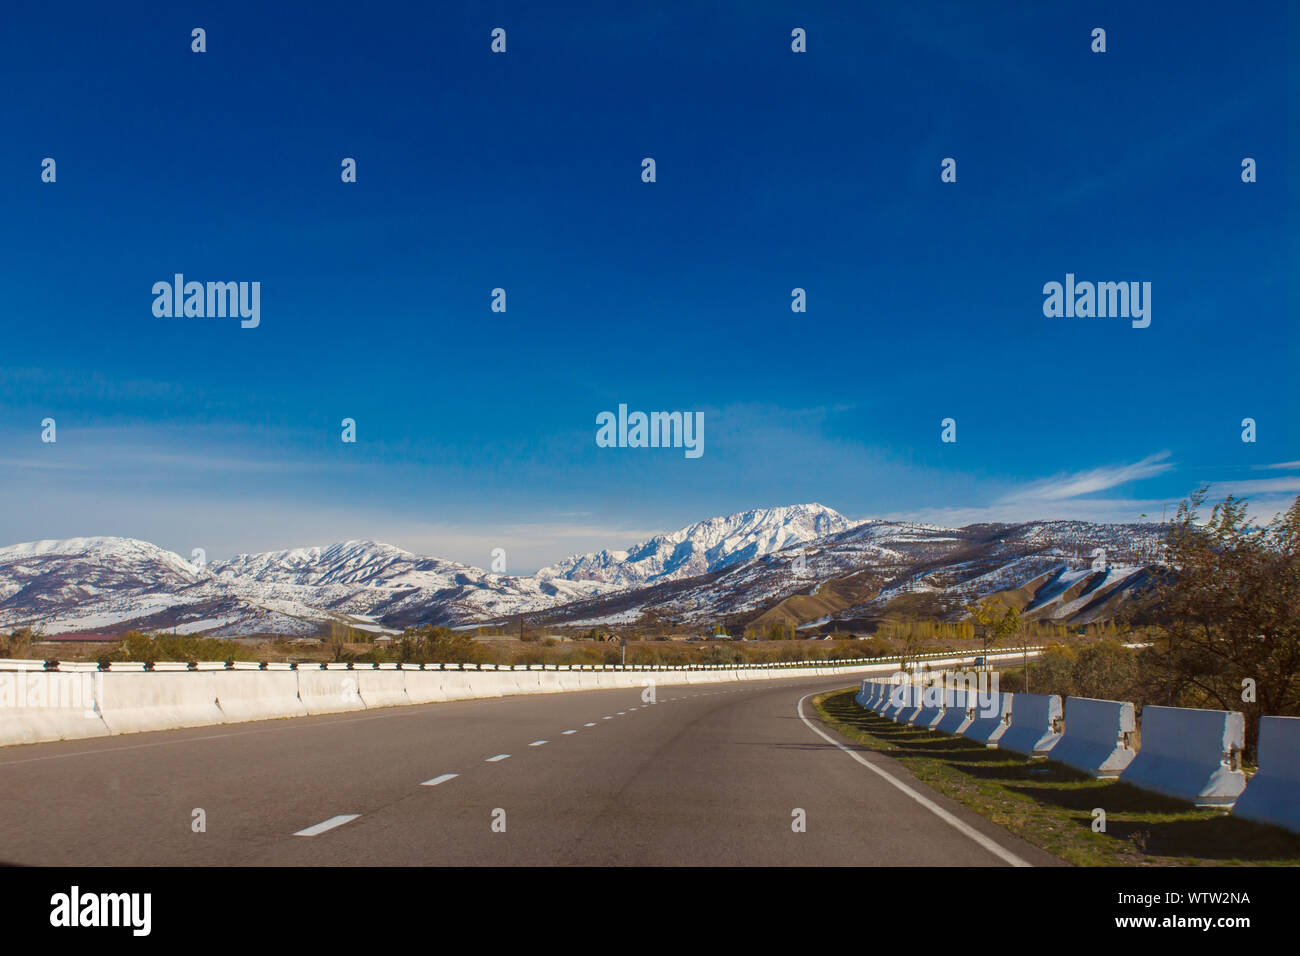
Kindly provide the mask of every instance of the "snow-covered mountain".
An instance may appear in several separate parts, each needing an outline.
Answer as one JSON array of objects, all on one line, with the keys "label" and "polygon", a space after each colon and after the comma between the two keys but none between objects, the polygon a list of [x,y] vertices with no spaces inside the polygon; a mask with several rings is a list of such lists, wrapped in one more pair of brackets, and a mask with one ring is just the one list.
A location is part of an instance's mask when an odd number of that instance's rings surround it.
[{"label": "snow-covered mountain", "polygon": [[540,622],[585,626],[613,625],[650,617],[662,624],[699,625],[722,621],[732,625],[783,623],[795,627],[810,625],[847,630],[894,612],[954,620],[964,616],[964,604],[992,594],[1005,595],[1027,615],[1072,625],[1110,618],[1123,604],[1145,600],[1151,579],[1147,566],[1158,561],[1162,531],[1159,525],[1115,525],[1068,521],[975,525],[957,529],[909,522],[865,521],[801,547],[773,553],[696,577],[581,599],[539,614]]},{"label": "snow-covered mountain", "polygon": [[498,575],[437,558],[420,557],[385,543],[351,541],[332,546],[247,555],[201,567],[150,543],[122,538],[100,537],[37,542],[0,548],[0,627],[40,626],[45,633],[161,629],[229,635],[252,633],[312,634],[334,621],[367,630],[386,630],[421,623],[459,623],[537,611],[609,589],[604,586]]},{"label": "snow-covered mountain", "polygon": [[928,613],[952,615],[973,598],[996,592],[1018,592],[1027,613],[1073,623],[1111,614],[1150,578],[1143,567],[1158,551],[1160,526],[1045,522],[1011,525],[977,525],[959,529],[890,521],[853,522],[824,505],[807,504],[755,510],[705,520],[623,550],[574,556],[529,576],[508,576],[368,540],[240,556],[201,567],[145,541],[107,537],[41,541],[0,548],[0,628],[39,626],[44,632],[170,630],[218,635],[316,633],[336,622],[367,630],[393,630],[417,624],[499,623],[521,614],[555,624],[627,623],[645,618],[685,624],[759,619],[774,615],[791,622],[856,620],[920,601]]},{"label": "snow-covered mountain", "polygon": [[599,581],[623,588],[693,577],[810,542],[851,528],[855,523],[828,507],[816,503],[754,510],[707,519],[670,533],[658,535],[627,550],[599,552],[573,556],[538,571],[536,577],[545,580],[560,578],[572,581]]},{"label": "snow-covered mountain", "polygon": [[301,548],[253,554],[242,554],[226,561],[213,562],[210,567],[214,573],[227,578],[302,585],[355,585],[379,587],[416,587],[437,589],[456,586],[470,579],[481,580],[487,575],[479,569],[434,557],[421,557],[386,543],[370,541],[348,541],[325,547]]}]

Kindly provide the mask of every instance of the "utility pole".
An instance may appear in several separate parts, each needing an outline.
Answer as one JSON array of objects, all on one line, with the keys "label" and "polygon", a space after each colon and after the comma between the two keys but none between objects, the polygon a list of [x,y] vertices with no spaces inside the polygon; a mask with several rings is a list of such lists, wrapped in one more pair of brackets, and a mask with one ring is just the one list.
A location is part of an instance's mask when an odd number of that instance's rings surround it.
[{"label": "utility pole", "polygon": [[1025,678],[1025,693],[1029,693],[1029,668],[1027,654],[1027,645],[1028,635],[1027,629],[1022,632],[1023,663],[1023,667]]}]

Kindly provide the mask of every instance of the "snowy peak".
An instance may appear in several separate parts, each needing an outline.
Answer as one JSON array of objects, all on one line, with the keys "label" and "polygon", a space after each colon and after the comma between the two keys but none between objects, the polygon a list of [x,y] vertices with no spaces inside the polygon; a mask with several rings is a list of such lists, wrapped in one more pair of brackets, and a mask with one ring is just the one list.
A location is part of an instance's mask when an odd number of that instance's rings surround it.
[{"label": "snowy peak", "polygon": [[538,571],[536,577],[543,580],[557,578],[575,581],[597,581],[622,587],[635,586],[691,577],[803,544],[852,528],[856,525],[829,507],[815,503],[759,509],[705,519],[671,533],[657,535],[624,551],[604,551],[583,555],[576,555]]},{"label": "snowy peak", "polygon": [[299,548],[255,554],[241,554],[227,561],[212,563],[213,572],[228,578],[240,578],[264,582],[305,585],[353,585],[399,587],[445,587],[454,583],[458,573],[469,571],[478,576],[484,572],[438,558],[418,556],[395,546],[381,542],[352,540],[324,547]]},{"label": "snowy peak", "polygon": [[169,584],[192,584],[203,575],[199,568],[172,552],[147,542],[129,538],[102,536],[44,540],[0,547],[0,567],[9,575],[47,575],[75,569],[83,573],[148,578]]}]

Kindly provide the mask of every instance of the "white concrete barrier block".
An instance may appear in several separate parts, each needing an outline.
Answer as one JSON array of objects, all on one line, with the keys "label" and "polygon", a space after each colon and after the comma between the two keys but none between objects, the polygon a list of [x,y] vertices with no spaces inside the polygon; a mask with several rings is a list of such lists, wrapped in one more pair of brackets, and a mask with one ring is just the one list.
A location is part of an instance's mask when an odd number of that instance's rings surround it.
[{"label": "white concrete barrier block", "polygon": [[1244,743],[1244,715],[1238,712],[1147,705],[1142,708],[1139,752],[1119,778],[1122,782],[1201,806],[1231,806],[1245,788],[1245,775],[1237,766],[1237,757]]},{"label": "white concrete barrier block", "polygon": [[290,671],[259,672],[241,671],[230,671],[213,675],[217,703],[227,722],[233,722],[305,716],[309,713],[298,697],[298,676]]},{"label": "white concrete barrier block", "polygon": [[110,733],[98,710],[97,699],[98,686],[103,677],[94,672],[81,672],[12,670],[0,673],[0,745],[24,744],[58,740],[105,736]]},{"label": "white concrete barrier block", "polygon": [[944,692],[944,708],[943,715],[933,729],[952,735],[959,735],[971,724],[970,708],[968,701],[968,692],[962,689],[946,688]]},{"label": "white concrete barrier block", "polygon": [[398,671],[385,669],[353,672],[358,675],[358,691],[366,708],[371,708],[406,705],[412,703],[406,693],[404,675]]},{"label": "white concrete barrier block", "polygon": [[1062,737],[1059,730],[1062,723],[1063,709],[1060,696],[1018,693],[1014,697],[1009,725],[997,742],[998,749],[1026,756],[1045,754],[1051,751]]},{"label": "white concrete barrier block", "polygon": [[359,672],[332,668],[327,670],[299,669],[297,673],[299,697],[308,714],[314,715],[354,711],[364,709],[366,705],[360,694]]},{"label": "white concrete barrier block", "polygon": [[100,689],[99,705],[104,722],[112,734],[129,733],[224,723],[226,718],[217,703],[216,674],[195,672],[165,673],[110,673],[105,673]]},{"label": "white concrete barrier block", "polygon": [[912,726],[923,729],[933,729],[943,717],[944,710],[943,703],[944,688],[938,685],[934,685],[919,689],[917,694],[919,706],[916,712],[909,721]]},{"label": "white concrete barrier block", "polygon": [[451,669],[438,671],[443,697],[447,701],[467,699],[477,696],[471,679],[475,672]]},{"label": "white concrete barrier block", "polygon": [[441,702],[447,699],[443,693],[441,672],[436,670],[410,670],[404,668],[402,673],[406,696],[412,704],[419,704]]},{"label": "white concrete barrier block", "polygon": [[1117,777],[1137,755],[1132,743],[1135,729],[1135,707],[1129,702],[1067,697],[1064,703],[1064,734],[1049,754],[1051,759],[1097,778]]},{"label": "white concrete barrier block", "polygon": [[1300,717],[1282,717],[1266,716],[1261,718],[1258,745],[1258,769],[1233,807],[1231,814],[1254,822],[1275,825],[1300,834]]},{"label": "white concrete barrier block", "polygon": [[905,723],[919,711],[917,688],[909,683],[905,683],[894,686],[891,690],[890,703],[883,715],[899,723]]},{"label": "white concrete barrier block", "polygon": [[996,747],[1009,726],[1015,695],[1011,693],[1000,693],[995,696],[991,694],[987,696],[976,694],[972,704],[971,721],[962,733],[966,738],[991,748]]}]

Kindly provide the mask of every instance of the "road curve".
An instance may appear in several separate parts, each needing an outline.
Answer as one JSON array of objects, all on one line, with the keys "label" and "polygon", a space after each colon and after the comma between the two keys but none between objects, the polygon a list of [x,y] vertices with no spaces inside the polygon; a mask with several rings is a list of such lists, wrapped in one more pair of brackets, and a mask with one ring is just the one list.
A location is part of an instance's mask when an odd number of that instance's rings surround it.
[{"label": "road curve", "polygon": [[398,707],[365,712],[3,748],[0,752],[0,863],[81,866],[162,865],[473,865],[946,866],[1062,865],[1060,861],[930,790],[894,761],[851,745],[817,720],[806,695],[847,685],[842,677],[658,687],[654,704],[643,701],[641,689],[600,690]]}]

